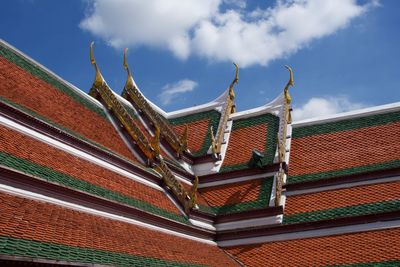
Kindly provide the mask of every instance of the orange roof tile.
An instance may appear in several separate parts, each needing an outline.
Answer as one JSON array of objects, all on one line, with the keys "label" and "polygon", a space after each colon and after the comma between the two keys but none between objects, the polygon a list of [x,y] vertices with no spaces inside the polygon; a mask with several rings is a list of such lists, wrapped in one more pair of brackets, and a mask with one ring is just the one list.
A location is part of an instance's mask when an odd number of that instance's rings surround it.
[{"label": "orange roof tile", "polygon": [[228,248],[226,250],[240,261],[247,266],[323,266],[343,265],[348,264],[365,263],[382,262],[394,260],[400,260],[400,228],[396,229],[368,232],[324,237],[275,242],[252,245],[247,245]]},{"label": "orange roof tile", "polygon": [[[3,57],[0,52],[0,96],[46,118],[56,124],[60,125],[116,152],[134,161],[134,157],[122,140],[112,124],[103,116],[99,115],[102,111],[97,113],[70,96],[67,93],[55,88],[46,78],[40,78],[40,71],[38,68],[25,61],[19,60],[24,63],[32,72],[26,70]],[[66,90],[73,90],[64,86]],[[4,48],[0,46],[3,52]],[[39,73],[35,75],[31,73]]]},{"label": "orange roof tile", "polygon": [[[289,183],[294,183],[309,180],[314,180],[355,173],[400,166],[400,118],[400,113],[396,112],[355,119],[347,121],[315,125],[306,127],[294,128],[291,149],[289,169]],[[341,128],[340,123],[344,124]],[[338,127],[336,131],[334,127]]]},{"label": "orange roof tile", "polygon": [[[203,264],[211,266],[237,266],[234,261],[225,254],[218,247],[152,230],[134,225],[64,208],[60,206],[22,198],[6,194],[0,192],[0,208],[3,214],[0,218],[0,237],[10,237],[28,241],[34,241],[47,244],[48,253],[60,257],[61,251],[53,245],[63,245],[67,248],[74,248],[78,250],[91,249],[91,253],[98,251],[105,251],[118,254],[105,254],[105,258],[109,260],[122,254],[127,255],[141,256],[143,261],[141,264],[146,264],[144,259],[160,259],[183,264]],[[8,250],[11,255],[12,251]]]},{"label": "orange roof tile", "polygon": [[205,207],[200,205],[200,209],[207,212],[207,211],[219,214],[227,214],[255,209],[266,208],[268,207],[272,188],[272,177],[260,179],[211,187],[200,189],[200,193],[205,199],[209,205],[209,207]]},{"label": "orange roof tile", "polygon": [[9,154],[41,166],[47,167],[55,171],[103,188],[122,194],[122,195],[148,203],[163,210],[179,215],[181,215],[177,208],[162,191],[157,190],[138,182],[101,167],[95,164],[55,148],[17,132],[4,127],[0,127],[1,136],[0,143],[1,153]]},{"label": "orange roof tile", "polygon": [[333,190],[293,196],[287,196],[284,214],[288,215],[305,212],[326,210],[327,209],[340,208],[349,206],[365,204],[369,203],[396,200],[400,199],[400,182],[388,182],[390,183],[385,183],[361,186],[349,188]]},{"label": "orange roof tile", "polygon": [[265,164],[271,164],[274,158],[276,147],[276,141],[278,130],[279,118],[271,114],[265,114],[255,117],[236,120],[233,121],[232,131],[229,138],[229,143],[221,171],[241,169],[248,168],[248,164],[252,156],[252,151],[257,150],[265,154]]}]

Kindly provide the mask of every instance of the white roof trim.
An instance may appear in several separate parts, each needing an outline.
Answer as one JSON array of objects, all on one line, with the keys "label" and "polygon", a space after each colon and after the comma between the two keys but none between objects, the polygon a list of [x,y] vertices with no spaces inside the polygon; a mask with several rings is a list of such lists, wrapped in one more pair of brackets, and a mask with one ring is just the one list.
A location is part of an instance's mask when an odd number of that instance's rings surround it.
[{"label": "white roof trim", "polygon": [[229,89],[228,89],[222,94],[218,97],[212,101],[204,104],[188,108],[178,110],[170,112],[166,112],[151,101],[143,94],[137,85],[133,78],[132,77],[132,81],[134,85],[137,89],[142,95],[145,100],[149,103],[152,108],[167,119],[170,119],[183,116],[201,112],[210,110],[215,109],[221,107],[225,103],[227,95],[229,91]]},{"label": "white roof trim", "polygon": [[221,112],[222,106],[225,104],[229,90],[228,88],[225,92],[218,97],[212,101],[205,104],[200,105],[171,112],[168,113],[168,117],[166,118],[174,118],[192,114],[210,110],[215,109]]},{"label": "white roof trim", "polygon": [[87,207],[83,205],[71,203],[63,200],[47,196],[42,194],[29,191],[2,184],[0,184],[0,192],[2,192],[24,198],[31,199],[35,201],[41,201],[55,205],[57,205],[67,209],[70,209],[109,219],[135,225],[139,227],[143,227],[155,231],[160,232],[203,243],[211,245],[217,245],[214,241],[198,237],[191,236],[174,230],[170,230],[134,219],[115,214],[108,212],[102,211]]},{"label": "white roof trim", "polygon": [[398,111],[400,110],[400,102],[396,102],[394,103],[377,106],[362,109],[346,112],[325,116],[302,120],[301,121],[293,122],[293,127],[297,128],[298,127],[320,124],[355,118],[391,112]]},{"label": "white roof trim", "polygon": [[253,117],[264,114],[269,113],[274,115],[279,116],[280,110],[282,106],[284,99],[284,95],[282,92],[280,95],[270,102],[262,106],[255,108],[239,112],[234,113],[230,115],[230,118],[234,120],[248,118]]},{"label": "white roof trim", "polygon": [[293,232],[263,236],[254,237],[232,240],[221,241],[217,242],[218,246],[223,247],[229,247],[234,246],[256,244],[263,243],[278,242],[301,239],[322,237],[336,235],[341,235],[380,230],[398,228],[400,227],[400,220],[394,220],[392,221],[385,221],[352,225],[327,228],[310,230],[297,232]]},{"label": "white roof trim", "polygon": [[74,91],[87,100],[100,107],[102,107],[102,104],[98,101],[74,85],[67,81],[62,78],[44,66],[28,56],[2,39],[0,39],[0,44],[6,47],[25,59],[38,67],[51,76],[52,76],[57,80],[62,83],[69,88]]}]

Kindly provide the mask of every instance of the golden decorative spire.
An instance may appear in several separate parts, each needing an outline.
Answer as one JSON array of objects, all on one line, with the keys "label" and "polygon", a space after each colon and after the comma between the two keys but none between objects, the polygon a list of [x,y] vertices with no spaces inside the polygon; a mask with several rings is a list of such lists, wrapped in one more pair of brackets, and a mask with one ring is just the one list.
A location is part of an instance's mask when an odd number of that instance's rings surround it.
[{"label": "golden decorative spire", "polygon": [[94,57],[93,48],[94,43],[93,41],[90,45],[90,56],[91,64],[94,65],[96,73],[95,76],[94,86],[98,86],[104,83],[104,80],[101,74]]},{"label": "golden decorative spire", "polygon": [[229,95],[231,99],[232,100],[233,100],[235,96],[233,88],[234,88],[234,84],[237,84],[239,80],[239,69],[237,64],[235,63],[233,63],[235,67],[235,77],[233,81],[231,83],[229,89]]},{"label": "golden decorative spire", "polygon": [[126,70],[128,75],[127,80],[125,86],[126,87],[130,87],[130,88],[134,87],[132,75],[130,70],[129,69],[126,58],[127,53],[128,49],[129,48],[125,48],[124,51],[124,56],[123,65],[125,69]]},{"label": "golden decorative spire", "polygon": [[211,142],[211,146],[213,154],[216,154],[217,152],[217,148],[216,139],[215,141],[213,126],[211,126],[210,129]]},{"label": "golden decorative spire", "polygon": [[[187,148],[188,144],[188,126],[189,125],[185,124],[185,127],[183,132],[179,140],[182,145],[182,149],[185,150]],[[181,150],[180,152],[182,152]]]},{"label": "golden decorative spire", "polygon": [[160,154],[160,128],[156,126],[155,129],[154,135],[155,134],[153,141],[152,139],[152,144],[154,151],[154,152],[156,156]]},{"label": "golden decorative spire", "polygon": [[293,72],[291,67],[290,67],[286,65],[285,66],[288,70],[290,75],[289,80],[285,87],[284,91],[285,99],[288,105],[289,104],[291,103],[291,98],[288,90],[289,88],[289,86],[294,86]]},{"label": "golden decorative spire", "polygon": [[191,189],[191,195],[192,207],[196,207],[197,199],[197,194],[199,181],[198,176],[195,176],[195,181],[194,179],[193,185]]}]

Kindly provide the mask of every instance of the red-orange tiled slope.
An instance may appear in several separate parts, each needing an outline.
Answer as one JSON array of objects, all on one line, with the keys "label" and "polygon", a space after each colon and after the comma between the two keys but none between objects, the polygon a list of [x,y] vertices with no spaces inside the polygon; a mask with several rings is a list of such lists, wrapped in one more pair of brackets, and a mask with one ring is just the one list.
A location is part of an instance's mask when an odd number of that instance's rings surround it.
[{"label": "red-orange tiled slope", "polygon": [[[45,179],[49,179],[42,169],[49,168],[57,172],[55,176],[66,175],[85,182],[90,185],[79,188],[75,188],[86,192],[91,184],[119,194],[123,196],[137,200],[140,202],[148,203],[161,210],[180,216],[180,212],[162,191],[157,190],[128,178],[111,171],[78,157],[60,150],[15,131],[4,127],[0,127],[0,155],[4,158],[4,162],[0,162],[0,164],[6,164],[12,161],[12,156],[27,162],[22,165],[24,163],[9,165],[24,171],[26,164],[34,164],[38,175]],[[67,183],[66,186],[75,186],[75,183]],[[58,184],[66,179],[58,179]],[[141,207],[146,210],[147,204]],[[93,193],[91,190],[87,192]]]},{"label": "red-orange tiled slope", "polygon": [[208,203],[212,206],[219,206],[231,204],[236,204],[242,202],[253,201],[257,200],[261,189],[262,182],[261,178],[257,180],[253,180],[242,182],[212,187],[205,188],[200,190],[201,194],[207,199]]},{"label": "red-orange tiled slope", "polygon": [[226,250],[247,266],[328,266],[361,263],[380,262],[397,260],[400,264],[400,229],[375,231],[324,237],[295,240],[234,247],[228,248]]},{"label": "red-orange tiled slope", "polygon": [[[103,260],[112,265],[127,264],[124,260],[129,260],[129,256],[140,256],[135,263],[139,266],[148,266],[152,265],[151,259],[159,259],[180,264],[202,264],[212,266],[237,266],[234,261],[216,246],[210,245],[176,236],[163,233],[134,225],[64,208],[60,206],[0,193],[0,208],[2,212],[0,219],[0,237],[12,237],[15,244],[15,239],[33,241],[38,245],[45,243],[47,246],[42,255],[47,253],[53,257],[65,257],[62,253],[68,254],[68,248],[78,252],[85,251],[90,255],[84,259],[89,259],[89,263]],[[12,255],[15,248],[5,248],[0,243],[0,250]],[[103,254],[104,259],[95,257],[97,251],[107,251],[109,254]],[[114,260],[122,260],[116,264]],[[61,248],[54,245],[63,245]],[[82,262],[83,257],[78,259]],[[117,259],[122,256],[126,258]],[[29,244],[28,241],[22,244]],[[169,266],[174,266],[171,262]]]},{"label": "red-orange tiled slope", "polygon": [[233,122],[232,131],[229,138],[229,142],[226,154],[221,168],[221,172],[248,168],[248,164],[251,159],[253,150],[257,150],[265,155],[263,160],[265,165],[273,163],[276,147],[276,139],[279,123],[279,118],[271,114],[265,114],[254,117],[243,119],[234,120]]},{"label": "red-orange tiled slope", "polygon": [[272,176],[271,178],[267,178],[247,181],[205,188],[199,190],[201,194],[206,200],[209,206],[207,207],[200,205],[200,209],[204,211],[219,214],[235,213],[249,210],[267,208],[269,204],[272,186]]},{"label": "red-orange tiled slope", "polygon": [[132,154],[124,143],[115,129],[105,116],[104,110],[89,101],[42,70],[37,66],[23,58],[7,48],[0,45],[0,97],[25,108],[32,112],[41,116],[56,124],[61,126],[100,145],[110,149],[132,160],[135,160]]},{"label": "red-orange tiled slope", "polygon": [[176,132],[178,136],[182,135],[186,126],[188,127],[188,147],[194,156],[200,156],[205,154],[209,148],[211,144],[210,131],[211,126],[214,128],[214,134],[217,128],[220,116],[219,112],[215,110],[209,110],[211,111],[206,111],[169,119],[169,121],[172,127]]},{"label": "red-orange tiled slope", "polygon": [[378,184],[368,185],[342,189],[326,191],[287,197],[284,211],[285,215],[314,211],[320,211],[329,209],[340,208],[357,205],[361,205],[370,203],[396,200],[400,200],[400,181],[395,182],[391,182]]},{"label": "red-orange tiled slope", "polygon": [[390,112],[392,113],[381,114],[315,125],[294,128],[291,149],[289,169],[289,183],[295,183],[305,181],[315,180],[357,173],[394,168],[400,167],[400,118],[400,112]]}]

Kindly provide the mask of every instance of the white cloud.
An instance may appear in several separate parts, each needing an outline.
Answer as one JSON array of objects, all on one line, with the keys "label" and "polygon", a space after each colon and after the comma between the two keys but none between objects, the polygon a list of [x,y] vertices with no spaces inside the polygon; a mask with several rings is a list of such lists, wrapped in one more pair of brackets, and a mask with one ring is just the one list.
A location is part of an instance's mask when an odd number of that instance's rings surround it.
[{"label": "white cloud", "polygon": [[335,97],[328,97],[324,98],[314,97],[307,102],[303,105],[299,107],[294,107],[293,112],[293,120],[296,121],[307,119],[315,117],[323,116],[336,114],[342,112],[350,111],[358,109],[368,107],[364,104],[351,102],[346,96],[339,96]]},{"label": "white cloud", "polygon": [[173,100],[177,99],[181,94],[192,91],[198,86],[198,83],[194,81],[186,79],[184,79],[172,84],[168,84],[166,85],[162,88],[162,92],[159,96],[159,100],[160,98],[162,105],[166,105],[170,104]]},{"label": "white cloud", "polygon": [[[378,0],[372,0],[363,5],[359,4],[354,0],[280,0],[272,7],[265,9],[244,10],[245,2],[241,0],[130,0],[92,0],[92,5],[86,16],[81,22],[80,27],[103,38],[113,46],[119,48],[125,46],[138,46],[142,45],[156,47],[170,50],[177,58],[184,59],[191,55],[196,55],[215,61],[234,61],[243,67],[256,64],[266,65],[272,60],[284,57],[294,53],[315,39],[332,34],[348,25],[355,18],[363,14],[371,7],[379,4]],[[222,12],[221,7],[224,3],[237,9],[227,9]]]}]

